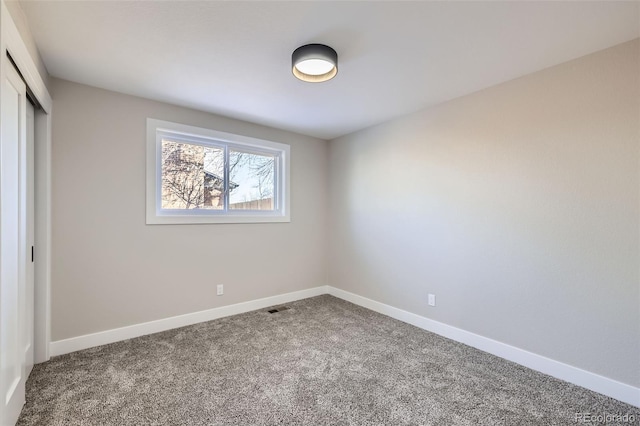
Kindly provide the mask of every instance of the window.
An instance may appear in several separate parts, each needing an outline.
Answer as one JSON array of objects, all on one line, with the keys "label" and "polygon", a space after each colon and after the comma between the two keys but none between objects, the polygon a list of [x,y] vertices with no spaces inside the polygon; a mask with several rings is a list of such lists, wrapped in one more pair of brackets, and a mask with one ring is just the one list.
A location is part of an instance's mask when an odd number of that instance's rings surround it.
[{"label": "window", "polygon": [[289,222],[289,145],[153,119],[147,119],[147,224],[228,223],[274,222]]}]

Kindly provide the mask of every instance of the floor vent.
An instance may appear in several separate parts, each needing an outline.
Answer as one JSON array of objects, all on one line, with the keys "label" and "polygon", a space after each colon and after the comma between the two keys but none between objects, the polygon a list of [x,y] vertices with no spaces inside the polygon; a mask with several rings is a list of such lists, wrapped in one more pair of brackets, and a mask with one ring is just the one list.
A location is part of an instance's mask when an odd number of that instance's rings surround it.
[{"label": "floor vent", "polygon": [[273,309],[268,310],[268,312],[272,314],[275,313],[291,309],[289,307],[283,306],[285,307],[281,307]]}]

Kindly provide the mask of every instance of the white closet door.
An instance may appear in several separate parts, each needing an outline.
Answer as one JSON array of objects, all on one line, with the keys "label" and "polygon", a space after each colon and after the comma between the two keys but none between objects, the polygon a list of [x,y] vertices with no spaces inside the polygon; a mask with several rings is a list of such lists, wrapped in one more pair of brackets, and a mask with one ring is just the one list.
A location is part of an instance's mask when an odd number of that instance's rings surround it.
[{"label": "white closet door", "polygon": [[26,279],[26,213],[24,209],[26,196],[26,87],[15,69],[6,60],[1,92],[1,116],[2,130],[0,136],[0,425],[14,425],[25,401],[25,343],[24,334],[26,327],[25,321]]},{"label": "white closet door", "polygon": [[25,234],[26,244],[26,279],[25,302],[25,331],[24,335],[25,357],[25,378],[28,378],[34,364],[34,319],[35,313],[34,308],[35,298],[34,289],[35,283],[34,250],[35,228],[35,201],[34,150],[35,124],[35,112],[34,107],[30,102],[26,102],[26,143],[25,162],[22,163],[26,166],[24,178],[26,182],[26,191],[21,191],[21,194],[25,196],[24,205],[24,209],[26,212]]}]

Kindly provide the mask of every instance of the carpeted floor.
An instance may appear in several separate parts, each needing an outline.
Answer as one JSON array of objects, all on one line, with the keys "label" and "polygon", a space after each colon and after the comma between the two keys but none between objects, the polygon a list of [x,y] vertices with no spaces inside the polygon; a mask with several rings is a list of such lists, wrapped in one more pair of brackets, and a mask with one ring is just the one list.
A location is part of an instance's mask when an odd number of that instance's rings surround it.
[{"label": "carpeted floor", "polygon": [[305,425],[576,425],[576,413],[635,415],[634,424],[640,424],[640,410],[612,399],[561,381],[330,296],[326,295],[287,304],[290,309],[272,314],[261,310],[60,356],[35,367],[27,383],[27,401],[18,424],[28,425]]}]

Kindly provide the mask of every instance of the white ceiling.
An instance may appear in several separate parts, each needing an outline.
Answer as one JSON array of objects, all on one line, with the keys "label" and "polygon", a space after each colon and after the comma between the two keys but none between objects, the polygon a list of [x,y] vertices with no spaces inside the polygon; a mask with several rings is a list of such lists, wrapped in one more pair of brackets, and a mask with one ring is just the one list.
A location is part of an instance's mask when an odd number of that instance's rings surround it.
[{"label": "white ceiling", "polygon": [[[133,95],[158,100],[327,139],[335,137],[639,37],[640,33],[640,3],[611,1],[527,2],[447,2],[349,1],[345,2],[141,1],[40,1],[22,0],[21,4],[47,69],[52,76]],[[291,75],[291,52],[306,43],[321,43],[331,45],[339,54],[339,73],[332,81],[316,84],[300,82]]]}]

